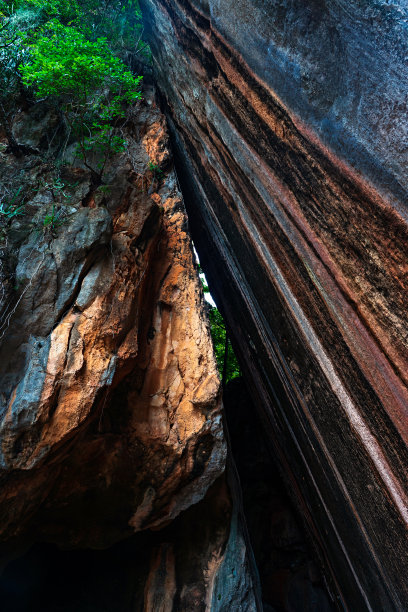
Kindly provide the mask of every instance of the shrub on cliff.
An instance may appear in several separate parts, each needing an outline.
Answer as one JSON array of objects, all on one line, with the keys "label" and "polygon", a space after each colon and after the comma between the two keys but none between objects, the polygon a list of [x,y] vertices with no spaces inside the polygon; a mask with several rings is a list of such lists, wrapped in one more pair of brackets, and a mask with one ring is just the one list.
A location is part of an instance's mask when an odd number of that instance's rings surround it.
[{"label": "shrub on cliff", "polygon": [[[140,97],[139,88],[141,77],[134,77],[123,62],[133,48],[133,52],[144,51],[144,45],[141,41],[141,28],[140,13],[137,0],[37,0],[0,0],[0,121],[9,143],[9,150],[16,155],[28,152],[14,140],[12,126],[14,117],[20,106],[22,97],[30,97],[30,90],[39,98],[58,105],[61,109],[70,134],[78,139],[80,154],[95,179],[100,181],[106,161],[110,154],[121,149],[123,142],[117,132],[117,128],[124,116],[124,105]],[[90,150],[101,153],[98,164],[90,163]]]},{"label": "shrub on cliff", "polygon": [[0,0],[0,124],[6,136],[10,152],[17,156],[21,155],[25,152],[23,147],[19,145],[14,137],[12,127],[14,118],[19,109],[22,84],[18,68],[22,63],[26,51],[25,46],[26,34],[37,18],[29,11],[15,11],[11,3]]},{"label": "shrub on cliff", "polygon": [[[91,170],[96,182],[101,182],[106,161],[111,154],[122,149],[123,141],[115,131],[124,117],[124,104],[132,102],[141,97],[140,90],[141,76],[134,77],[120,59],[114,55],[108,45],[106,38],[99,38],[92,42],[81,31],[71,26],[65,26],[54,19],[30,46],[30,57],[26,64],[20,68],[24,85],[33,87],[38,98],[47,98],[58,102],[68,125],[78,142],[79,151],[86,167]],[[96,151],[101,154],[97,166],[90,165],[89,157],[90,151]]]},{"label": "shrub on cliff", "polygon": [[241,375],[241,371],[235,354],[232,347],[231,342],[228,336],[224,320],[219,310],[215,307],[209,307],[209,317],[211,328],[211,332],[218,368],[222,376],[222,380],[224,385],[229,381]]}]

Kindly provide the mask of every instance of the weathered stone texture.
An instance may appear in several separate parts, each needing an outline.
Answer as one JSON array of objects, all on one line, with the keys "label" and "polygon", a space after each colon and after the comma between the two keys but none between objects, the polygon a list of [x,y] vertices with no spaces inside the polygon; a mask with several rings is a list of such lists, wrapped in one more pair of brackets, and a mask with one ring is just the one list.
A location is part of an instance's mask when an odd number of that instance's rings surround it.
[{"label": "weathered stone texture", "polygon": [[174,138],[180,180],[185,195],[193,236],[212,289],[229,325],[235,345],[264,416],[269,435],[341,601],[353,609],[403,609],[408,599],[406,576],[408,571],[407,420],[408,413],[407,272],[408,253],[406,152],[407,13],[405,2],[297,2],[259,2],[219,0],[142,0],[144,17],[155,60],[155,69]]},{"label": "weathered stone texture", "polygon": [[[16,290],[10,293],[11,305],[6,305],[1,349],[0,502],[0,542],[5,556],[34,541],[43,540],[70,547],[87,546],[101,548],[147,527],[161,527],[203,496],[224,468],[226,449],[222,430],[219,380],[197,272],[194,262],[184,207],[171,166],[165,121],[150,95],[135,112],[128,125],[127,152],[113,161],[107,175],[108,189],[90,190],[89,172],[75,168],[77,200],[71,200],[64,222],[51,232],[40,226],[47,207],[45,187],[25,207],[39,223],[24,239],[13,237],[13,225],[9,230],[9,240],[17,243]],[[149,161],[163,170],[148,168]],[[22,217],[16,224],[29,223]],[[4,155],[3,166],[10,162]],[[35,185],[35,168],[31,177]]]}]

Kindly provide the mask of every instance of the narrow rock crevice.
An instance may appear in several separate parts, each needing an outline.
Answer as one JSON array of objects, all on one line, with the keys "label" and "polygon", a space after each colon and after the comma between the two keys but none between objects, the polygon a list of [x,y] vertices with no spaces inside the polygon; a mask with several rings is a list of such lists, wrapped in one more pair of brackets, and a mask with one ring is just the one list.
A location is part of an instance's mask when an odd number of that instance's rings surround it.
[{"label": "narrow rock crevice", "polygon": [[407,277],[407,203],[405,86],[405,17],[399,6],[383,2],[350,3],[345,14],[341,2],[320,3],[318,10],[301,2],[268,3],[226,0],[140,0],[161,100],[171,133],[178,177],[186,204],[192,236],[213,295],[227,323],[254,404],[287,487],[316,547],[337,604],[349,609],[404,609],[408,594],[405,577],[408,566],[407,525],[408,404],[406,327]]}]

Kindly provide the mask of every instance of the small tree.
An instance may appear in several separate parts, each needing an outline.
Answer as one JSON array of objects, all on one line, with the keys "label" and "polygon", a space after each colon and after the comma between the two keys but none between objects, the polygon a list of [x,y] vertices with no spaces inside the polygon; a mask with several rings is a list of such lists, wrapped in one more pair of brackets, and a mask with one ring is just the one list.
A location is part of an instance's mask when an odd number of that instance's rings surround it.
[{"label": "small tree", "polygon": [[[78,140],[80,154],[86,167],[91,171],[94,182],[100,185],[107,160],[112,153],[121,150],[124,144],[116,130],[125,116],[124,105],[141,97],[140,86],[141,76],[134,77],[119,58],[114,56],[107,43],[106,38],[99,38],[95,41],[89,41],[82,32],[71,26],[65,26],[55,20],[47,24],[47,31],[41,34],[30,47],[30,57],[26,64],[20,68],[24,84],[33,87],[38,98],[51,98],[59,103],[68,126]],[[90,151],[99,150],[100,159],[96,167],[90,163]]]},{"label": "small tree", "polygon": [[26,100],[26,95],[21,78],[20,67],[29,54],[29,45],[37,34],[40,28],[53,17],[67,23],[79,18],[80,10],[76,0],[0,0],[0,122],[8,142],[8,150],[16,156],[20,156],[25,153],[34,152],[31,148],[16,141],[13,132],[13,122],[22,105]]}]

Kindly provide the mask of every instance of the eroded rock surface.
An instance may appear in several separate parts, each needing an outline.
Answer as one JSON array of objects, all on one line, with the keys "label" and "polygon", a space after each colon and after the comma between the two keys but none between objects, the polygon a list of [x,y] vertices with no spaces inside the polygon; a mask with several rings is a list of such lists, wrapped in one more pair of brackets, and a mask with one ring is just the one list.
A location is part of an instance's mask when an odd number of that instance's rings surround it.
[{"label": "eroded rock surface", "polygon": [[408,406],[407,275],[408,250],[406,148],[406,7],[404,2],[297,2],[259,2],[219,0],[142,0],[144,17],[155,60],[155,70],[172,128],[180,176],[194,238],[212,290],[228,322],[236,349],[263,417],[264,425],[314,540],[342,605],[355,609],[404,609],[407,599],[408,546],[407,427]]},{"label": "eroded rock surface", "polygon": [[[9,254],[15,257],[14,289],[10,287],[2,316],[0,462],[0,543],[5,557],[33,541],[47,541],[70,547],[104,547],[143,529],[162,527],[188,507],[199,501],[224,469],[226,451],[221,420],[219,382],[198,276],[194,262],[184,207],[171,166],[164,118],[155,105],[153,94],[146,93],[148,99],[135,110],[127,127],[127,151],[113,160],[104,185],[92,191],[89,173],[79,167],[63,170],[66,183],[72,186],[68,205],[64,199],[62,222],[50,226],[43,216],[53,210],[56,189],[50,188],[46,167],[37,162],[25,161],[26,217],[19,217],[7,229]],[[10,157],[2,156],[2,177],[12,176]],[[30,184],[39,186],[30,198]]]}]

